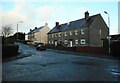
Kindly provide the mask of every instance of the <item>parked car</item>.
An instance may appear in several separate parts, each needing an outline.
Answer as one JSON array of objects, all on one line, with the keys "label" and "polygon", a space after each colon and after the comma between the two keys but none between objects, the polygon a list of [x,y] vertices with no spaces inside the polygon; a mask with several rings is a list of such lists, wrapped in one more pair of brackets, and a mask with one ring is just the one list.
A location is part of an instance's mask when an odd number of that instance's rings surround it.
[{"label": "parked car", "polygon": [[41,50],[39,51],[43,50],[46,50],[46,46],[42,43],[40,43],[36,46],[36,50]]}]

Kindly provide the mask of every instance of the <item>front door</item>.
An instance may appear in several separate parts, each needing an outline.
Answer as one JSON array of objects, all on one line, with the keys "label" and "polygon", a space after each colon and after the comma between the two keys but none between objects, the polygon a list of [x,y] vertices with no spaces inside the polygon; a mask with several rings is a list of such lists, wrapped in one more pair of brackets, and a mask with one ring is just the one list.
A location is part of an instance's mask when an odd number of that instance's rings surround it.
[{"label": "front door", "polygon": [[73,43],[71,39],[70,41],[70,47],[74,46],[73,45]]},{"label": "front door", "polygon": [[57,41],[55,41],[55,46],[57,46]]}]

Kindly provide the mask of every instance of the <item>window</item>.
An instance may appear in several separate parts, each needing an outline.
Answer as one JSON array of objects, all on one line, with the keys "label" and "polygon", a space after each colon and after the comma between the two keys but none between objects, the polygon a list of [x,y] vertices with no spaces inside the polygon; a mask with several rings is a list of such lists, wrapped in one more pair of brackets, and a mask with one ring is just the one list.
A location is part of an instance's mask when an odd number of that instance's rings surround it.
[{"label": "window", "polygon": [[78,40],[75,40],[75,44],[78,44]]},{"label": "window", "polygon": [[61,37],[61,33],[59,33],[59,37]]},{"label": "window", "polygon": [[104,41],[102,40],[101,39],[102,45],[103,46],[104,45]]},{"label": "window", "polygon": [[64,41],[64,44],[68,44],[66,43],[68,42],[66,38]]},{"label": "window", "polygon": [[57,33],[56,32],[55,37],[57,37]]},{"label": "window", "polygon": [[50,44],[51,44],[50,40],[49,43]]},{"label": "window", "polygon": [[85,34],[85,30],[81,29],[81,34]]},{"label": "window", "polygon": [[78,35],[78,32],[79,31],[75,30],[75,35]]},{"label": "window", "polygon": [[101,35],[101,30],[99,30],[99,34]]},{"label": "window", "polygon": [[62,42],[63,41],[59,40],[59,44],[62,44]]},{"label": "window", "polygon": [[72,35],[72,31],[70,31],[70,35]]},{"label": "window", "polygon": [[67,36],[67,32],[64,32],[64,35]]},{"label": "window", "polygon": [[52,34],[52,37],[54,37],[54,34]]},{"label": "window", "polygon": [[86,43],[85,39],[81,39],[80,42],[81,44],[85,44]]},{"label": "window", "polygon": [[54,44],[53,40],[52,43],[53,44]]}]

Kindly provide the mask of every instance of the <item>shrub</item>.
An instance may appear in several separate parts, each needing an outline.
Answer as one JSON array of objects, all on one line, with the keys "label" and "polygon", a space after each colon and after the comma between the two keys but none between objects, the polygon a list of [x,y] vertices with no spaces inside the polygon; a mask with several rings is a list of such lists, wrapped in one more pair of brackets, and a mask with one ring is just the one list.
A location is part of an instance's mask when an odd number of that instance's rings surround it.
[{"label": "shrub", "polygon": [[18,45],[10,44],[12,45],[8,44],[10,45],[3,45],[2,48],[2,57],[3,59],[12,57],[17,55],[18,53],[19,46]]}]

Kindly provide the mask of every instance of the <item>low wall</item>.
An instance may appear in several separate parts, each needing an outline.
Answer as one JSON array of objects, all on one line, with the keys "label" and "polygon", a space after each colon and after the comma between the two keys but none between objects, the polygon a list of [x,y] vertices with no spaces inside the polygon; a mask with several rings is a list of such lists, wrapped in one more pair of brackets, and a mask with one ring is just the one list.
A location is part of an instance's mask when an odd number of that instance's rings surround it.
[{"label": "low wall", "polygon": [[2,57],[3,59],[13,57],[17,55],[18,53],[19,46],[17,45],[13,45],[15,44],[11,45],[3,45],[2,48]]},{"label": "low wall", "polygon": [[119,53],[120,49],[120,39],[119,41],[115,41],[111,42],[111,55],[115,56],[120,58],[119,55],[120,57],[120,51]]},{"label": "low wall", "polygon": [[76,51],[81,53],[85,53],[98,54],[108,54],[107,50],[103,47],[92,47],[86,46],[88,47],[84,46],[77,46],[76,49]]},{"label": "low wall", "polygon": [[108,52],[108,48],[102,47],[95,47],[85,46],[81,46],[69,47],[57,46],[51,45],[47,45],[47,48],[59,50],[68,51],[72,51],[82,53],[95,54],[110,54]]},{"label": "low wall", "polygon": [[59,46],[47,45],[46,47],[50,49],[53,49],[66,51],[75,51],[75,47],[67,47]]}]

